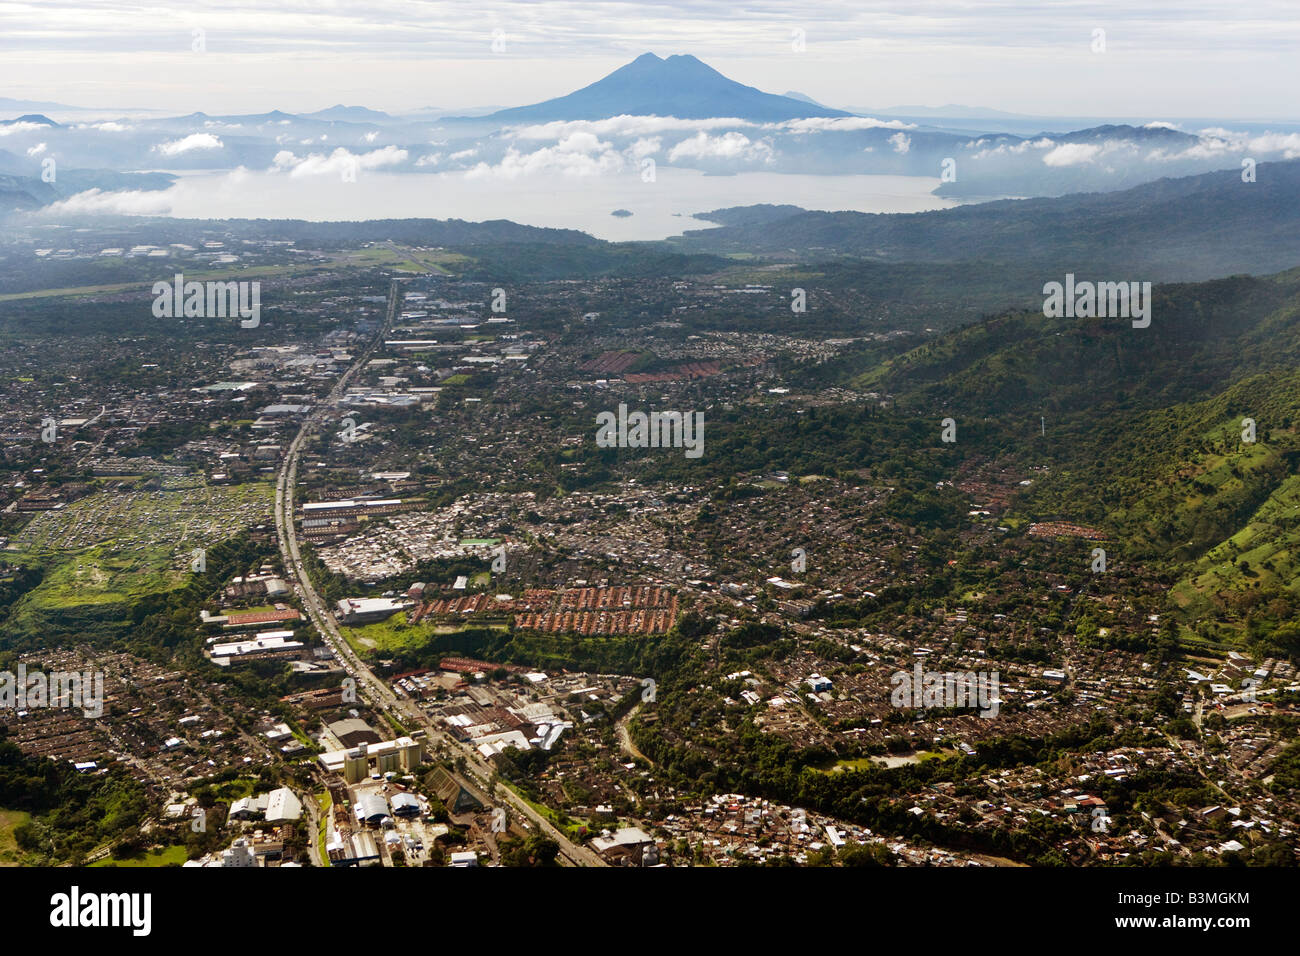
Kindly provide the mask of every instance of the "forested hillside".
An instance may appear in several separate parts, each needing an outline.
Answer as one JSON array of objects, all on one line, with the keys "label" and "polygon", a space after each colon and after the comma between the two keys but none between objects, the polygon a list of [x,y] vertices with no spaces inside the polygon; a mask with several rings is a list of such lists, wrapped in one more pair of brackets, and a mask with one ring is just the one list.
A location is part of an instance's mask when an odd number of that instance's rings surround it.
[{"label": "forested hillside", "polygon": [[1037,313],[1007,314],[944,336],[862,373],[854,383],[891,394],[901,415],[964,422],[963,437],[988,455],[1015,454],[1045,466],[1045,475],[1016,499],[1016,510],[1029,518],[1056,516],[1103,527],[1115,535],[1129,557],[1159,566],[1179,580],[1170,593],[1171,605],[1191,618],[1215,617],[1226,631],[1242,630],[1256,637],[1276,632],[1276,643],[1296,644],[1296,635],[1283,627],[1300,593],[1300,490],[1295,479],[1300,458],[1300,371],[1300,271],[1270,278],[1245,278],[1157,288],[1151,327],[1137,330],[1126,320],[1048,319]]}]

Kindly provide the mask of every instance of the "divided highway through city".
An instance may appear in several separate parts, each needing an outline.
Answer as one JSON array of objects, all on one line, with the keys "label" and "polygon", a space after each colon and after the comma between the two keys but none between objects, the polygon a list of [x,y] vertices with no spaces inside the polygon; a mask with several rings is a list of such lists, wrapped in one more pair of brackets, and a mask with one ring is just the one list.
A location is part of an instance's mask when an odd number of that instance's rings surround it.
[{"label": "divided highway through city", "polygon": [[514,811],[559,845],[561,861],[577,866],[605,866],[604,862],[596,853],[575,843],[515,793],[500,784],[493,795],[491,781],[494,771],[476,750],[440,731],[414,701],[398,697],[357,655],[342,634],[333,615],[316,590],[301,556],[294,519],[296,478],[302,445],[314,428],[326,424],[333,416],[351,378],[364,366],[387,337],[400,310],[403,296],[401,280],[392,279],[385,319],[375,338],[343,374],[323,402],[306,418],[289,447],[277,478],[275,501],[275,523],[284,566],[305,611],[348,675],[355,680],[357,693],[407,727],[423,728],[427,733],[426,747],[437,742],[464,758],[465,775],[449,769],[472,793],[510,805]]}]

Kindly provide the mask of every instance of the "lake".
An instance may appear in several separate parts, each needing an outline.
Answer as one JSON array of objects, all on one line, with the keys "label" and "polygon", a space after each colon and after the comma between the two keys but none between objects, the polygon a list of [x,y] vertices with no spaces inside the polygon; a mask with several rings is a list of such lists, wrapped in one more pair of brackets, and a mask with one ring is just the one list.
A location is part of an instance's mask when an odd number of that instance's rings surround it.
[{"label": "lake", "polygon": [[[959,203],[931,195],[938,178],[867,175],[832,176],[749,172],[728,176],[707,175],[698,171],[659,167],[655,182],[643,183],[638,173],[577,177],[534,175],[513,179],[468,177],[462,172],[404,174],[362,170],[353,183],[331,176],[302,176],[250,171],[190,173],[159,197],[152,212],[188,219],[254,218],[323,220],[356,220],[399,218],[461,219],[471,221],[506,219],[526,225],[576,229],[610,241],[654,240],[713,225],[691,215],[713,209],[762,203],[797,205],[811,210],[906,213],[948,208]],[[633,214],[624,218],[610,215],[620,208]]]}]

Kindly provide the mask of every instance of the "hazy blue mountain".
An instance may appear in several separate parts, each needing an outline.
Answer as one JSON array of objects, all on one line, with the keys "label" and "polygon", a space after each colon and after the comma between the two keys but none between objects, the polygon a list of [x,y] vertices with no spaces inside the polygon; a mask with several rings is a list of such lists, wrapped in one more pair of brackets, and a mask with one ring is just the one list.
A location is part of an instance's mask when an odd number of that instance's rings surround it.
[{"label": "hazy blue mountain", "polygon": [[5,126],[23,123],[35,124],[47,126],[53,128],[57,128],[61,125],[48,117],[41,114],[25,114],[13,119],[0,120],[0,124]]},{"label": "hazy blue mountain", "polygon": [[1163,126],[1147,126],[1137,127],[1126,124],[1108,124],[1089,128],[1077,130],[1064,134],[1052,134],[1055,141],[1059,143],[1086,143],[1122,140],[1144,145],[1180,148],[1187,148],[1198,142],[1199,136]]},{"label": "hazy blue mountain", "polygon": [[830,109],[807,94],[796,91],[787,91],[782,95],[788,98],[793,99],[820,107]]},{"label": "hazy blue mountain", "polygon": [[38,178],[0,173],[0,218],[11,212],[33,210],[60,198],[55,190]]},{"label": "hazy blue mountain", "polygon": [[0,149],[0,173],[7,173],[15,175],[24,175],[29,165],[29,161],[8,150]]},{"label": "hazy blue mountain", "polygon": [[563,120],[601,119],[624,114],[641,115],[669,115],[681,118],[735,117],[755,121],[770,122],[807,117],[846,116],[850,114],[794,98],[767,93],[731,80],[691,55],[673,55],[665,59],[647,52],[600,80],[573,93],[536,104],[498,111],[485,118],[503,123]]},{"label": "hazy blue mountain", "polygon": [[379,111],[360,106],[346,106],[342,104],[337,104],[329,108],[306,114],[300,114],[305,118],[329,121],[336,121],[360,123],[377,123],[388,122],[393,119],[389,114]]}]

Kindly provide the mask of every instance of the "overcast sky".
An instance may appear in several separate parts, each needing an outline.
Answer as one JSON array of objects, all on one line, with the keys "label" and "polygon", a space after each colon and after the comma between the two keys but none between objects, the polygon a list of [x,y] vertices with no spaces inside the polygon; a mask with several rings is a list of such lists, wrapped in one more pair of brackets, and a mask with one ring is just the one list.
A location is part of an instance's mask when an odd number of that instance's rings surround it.
[{"label": "overcast sky", "polygon": [[[165,4],[146,0],[0,0],[0,90],[5,96],[105,109],[131,107],[210,112],[319,109],[340,102],[394,111],[430,106],[453,108],[531,103],[584,86],[642,52],[694,54],[734,79],[773,92],[797,90],[839,107],[964,104],[1037,114],[1135,117],[1300,118],[1295,95],[1300,77],[1300,0],[827,0],[798,3],[735,0],[506,2],[499,0],[201,0]],[[1105,52],[1093,52],[1095,30],[1105,30]],[[206,52],[193,52],[194,30],[202,30]]]}]

